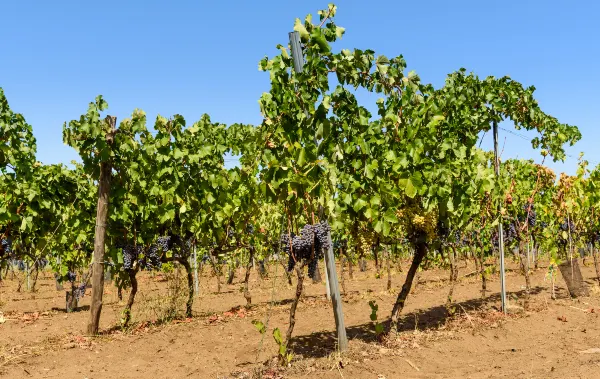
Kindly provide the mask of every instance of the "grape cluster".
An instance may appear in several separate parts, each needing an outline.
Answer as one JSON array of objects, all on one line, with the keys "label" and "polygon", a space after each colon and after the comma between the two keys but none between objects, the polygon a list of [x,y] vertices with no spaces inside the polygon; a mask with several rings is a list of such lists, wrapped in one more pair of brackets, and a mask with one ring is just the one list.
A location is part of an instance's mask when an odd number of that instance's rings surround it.
[{"label": "grape cluster", "polygon": [[460,231],[456,230],[454,233],[454,240],[457,245],[461,247],[462,247],[466,246],[469,242],[467,238],[465,237],[464,239]]},{"label": "grape cluster", "polygon": [[[323,256],[323,250],[329,248],[328,235],[330,231],[330,227],[327,222],[321,222],[315,225],[307,224],[303,227],[299,236],[292,234],[282,234],[280,241],[282,251],[288,254],[288,272],[293,270],[296,263],[302,260],[308,263],[308,273],[310,278],[314,280],[318,262]],[[291,251],[290,248],[290,237],[291,239]]]},{"label": "grape cluster", "polygon": [[246,233],[249,234],[254,234],[255,229],[254,228],[253,224],[247,224],[246,229]]},{"label": "grape cluster", "polygon": [[24,271],[26,270],[26,266],[24,261],[22,260],[17,260],[17,264],[19,272],[20,271]]},{"label": "grape cluster", "polygon": [[37,267],[43,269],[48,265],[49,261],[45,258],[40,258],[36,260]]},{"label": "grape cluster", "polygon": [[563,231],[569,231],[572,233],[576,232],[575,231],[575,226],[571,219],[567,222],[565,222],[561,223],[560,228]]},{"label": "grape cluster", "polygon": [[358,246],[360,250],[360,255],[366,255],[370,253],[372,249],[375,242],[375,237],[374,233],[367,231],[362,231],[358,236]]},{"label": "grape cluster", "polygon": [[528,223],[530,227],[535,227],[536,223],[536,214],[535,207],[533,203],[527,203],[522,206],[525,215],[520,221],[524,222],[524,218],[526,217]]},{"label": "grape cluster", "polygon": [[155,268],[160,269],[162,266],[161,258],[161,254],[159,254],[159,246],[156,244],[152,244],[144,253],[144,257],[140,261],[140,265],[143,269],[152,270]]},{"label": "grape cluster", "polygon": [[86,284],[84,283],[82,283],[75,289],[74,294],[77,300],[84,297],[86,290]]},{"label": "grape cluster", "polygon": [[141,254],[143,250],[141,246],[126,245],[122,247],[123,255],[123,267],[125,270],[129,270],[133,268],[133,263],[138,259]]},{"label": "grape cluster", "polygon": [[548,223],[544,221],[541,221],[540,224],[540,226],[542,230],[548,227]]},{"label": "grape cluster", "polygon": [[162,236],[157,239],[157,240],[156,244],[157,248],[161,250],[162,252],[166,252],[172,250],[177,238],[172,238],[172,236]]},{"label": "grape cluster", "polygon": [[71,282],[75,282],[76,278],[76,274],[73,272],[69,271],[66,276],[68,281]]},{"label": "grape cluster", "polygon": [[1,257],[6,254],[7,255],[11,253],[12,251],[12,244],[10,240],[8,239],[2,239],[0,242],[0,257]]},{"label": "grape cluster", "polygon": [[509,224],[504,226],[503,231],[504,231],[503,235],[504,241],[508,244],[515,240],[518,236],[515,224],[512,222]]}]

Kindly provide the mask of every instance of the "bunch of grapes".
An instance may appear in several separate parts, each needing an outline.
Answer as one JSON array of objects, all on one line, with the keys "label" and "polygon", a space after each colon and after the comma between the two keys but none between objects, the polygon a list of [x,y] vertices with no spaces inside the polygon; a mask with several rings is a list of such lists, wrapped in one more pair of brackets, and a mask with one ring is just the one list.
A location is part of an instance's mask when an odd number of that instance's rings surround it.
[{"label": "bunch of grapes", "polygon": [[75,296],[77,300],[84,297],[86,290],[86,285],[85,283],[81,283],[75,290]]},{"label": "bunch of grapes", "polygon": [[[535,208],[533,203],[527,203],[522,206],[527,222],[530,227],[535,227],[536,223],[536,213]],[[522,222],[524,221],[524,217],[520,217],[520,221]]]},{"label": "bunch of grapes", "polygon": [[123,255],[123,267],[125,270],[129,270],[133,268],[134,261],[137,261],[143,250],[141,246],[126,245],[122,247]]},{"label": "bunch of grapes", "polygon": [[547,228],[548,226],[547,222],[543,221],[541,221],[540,224],[540,226],[542,230]]},{"label": "bunch of grapes", "polygon": [[561,223],[560,228],[563,231],[569,231],[572,233],[576,232],[575,231],[575,226],[571,219],[567,222],[565,222]]},{"label": "bunch of grapes", "polygon": [[358,242],[361,255],[366,255],[370,252],[373,247],[375,240],[375,236],[372,232],[362,231],[358,236]]},{"label": "bunch of grapes", "polygon": [[66,276],[68,281],[71,282],[75,282],[76,278],[76,274],[73,272],[69,271]]},{"label": "bunch of grapes", "polygon": [[176,238],[172,238],[171,236],[162,236],[157,239],[157,240],[156,244],[158,249],[159,249],[163,252],[165,252],[169,251],[173,249],[174,241],[175,243]]},{"label": "bunch of grapes", "polygon": [[254,226],[251,224],[247,224],[246,229],[246,233],[249,234],[254,234]]},{"label": "bunch of grapes", "polygon": [[511,224],[505,225],[503,229],[504,233],[503,237],[506,244],[510,244],[511,242],[517,238],[517,231],[514,223],[513,222],[509,223]]},{"label": "bunch of grapes", "polygon": [[11,239],[2,239],[0,242],[0,257],[1,257],[6,254],[7,255],[11,253],[12,251],[12,244],[10,240]]},{"label": "bunch of grapes", "polygon": [[44,269],[48,264],[50,262],[45,258],[39,258],[41,259],[37,259],[36,261],[38,268]]},{"label": "bunch of grapes", "polygon": [[24,271],[26,270],[26,266],[24,261],[22,260],[17,260],[17,264],[19,272],[20,271]]},{"label": "bunch of grapes", "polygon": [[[303,260],[308,263],[308,273],[310,278],[314,279],[318,262],[323,256],[323,250],[329,248],[328,235],[330,228],[327,222],[321,222],[315,225],[307,224],[302,228],[300,236],[292,234],[282,234],[280,239],[282,251],[288,254],[288,272],[294,269],[296,262]],[[291,251],[290,248],[290,238],[291,240]]]},{"label": "bunch of grapes", "polygon": [[157,244],[152,244],[144,253],[144,257],[140,261],[140,266],[145,269],[149,270],[153,270],[155,268],[160,269],[162,266],[161,258],[161,254],[159,254],[159,248]]}]

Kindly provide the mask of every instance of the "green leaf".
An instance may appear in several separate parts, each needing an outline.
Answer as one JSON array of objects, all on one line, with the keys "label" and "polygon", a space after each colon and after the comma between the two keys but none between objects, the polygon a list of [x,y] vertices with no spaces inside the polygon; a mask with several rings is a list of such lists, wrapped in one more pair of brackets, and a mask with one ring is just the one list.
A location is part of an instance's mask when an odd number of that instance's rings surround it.
[{"label": "green leaf", "polygon": [[302,148],[299,153],[298,155],[298,159],[297,160],[298,166],[303,167],[305,163],[306,159],[306,152],[305,148]]},{"label": "green leaf", "polygon": [[315,43],[319,48],[322,52],[326,53],[330,51],[330,47],[322,32],[321,28],[314,28],[310,35],[311,39],[311,41]]},{"label": "green leaf", "polygon": [[282,345],[283,343],[283,341],[281,333],[279,329],[280,328],[275,328],[273,332],[273,337],[275,341],[278,345]]},{"label": "green leaf", "polygon": [[266,333],[266,327],[263,322],[262,322],[258,320],[253,320],[252,323],[260,334],[262,334]]},{"label": "green leaf", "polygon": [[390,235],[391,228],[391,224],[389,222],[385,221],[383,221],[383,235],[387,237],[388,236]]},{"label": "green leaf", "polygon": [[408,197],[413,198],[415,197],[417,193],[423,189],[423,183],[422,176],[420,172],[415,172],[408,180],[406,186],[405,192]]},{"label": "green leaf", "polygon": [[353,210],[356,212],[358,212],[367,205],[367,202],[361,198],[360,198],[356,200],[353,206]]},{"label": "green leaf", "polygon": [[298,32],[300,36],[302,42],[307,42],[309,38],[310,35],[302,22],[299,18],[296,18],[293,30]]}]

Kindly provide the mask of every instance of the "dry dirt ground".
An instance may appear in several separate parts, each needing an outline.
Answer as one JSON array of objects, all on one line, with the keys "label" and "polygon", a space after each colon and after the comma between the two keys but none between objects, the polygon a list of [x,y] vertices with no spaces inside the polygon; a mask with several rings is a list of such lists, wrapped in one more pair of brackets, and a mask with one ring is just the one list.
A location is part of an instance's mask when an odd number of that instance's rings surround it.
[{"label": "dry dirt ground", "polygon": [[[526,313],[504,316],[499,311],[499,280],[494,276],[488,283],[489,293],[481,300],[479,280],[471,267],[461,267],[460,278],[455,291],[455,310],[451,315],[444,305],[449,287],[447,270],[423,271],[416,289],[409,298],[397,336],[383,344],[378,342],[370,318],[369,301],[375,300],[379,306],[378,318],[386,319],[404,278],[409,263],[403,262],[404,272],[393,271],[393,291],[386,291],[386,275],[377,280],[372,264],[367,272],[354,271],[354,278],[345,280],[344,311],[350,346],[349,351],[341,355],[335,352],[335,326],[331,305],[325,299],[324,285],[309,283],[298,309],[293,345],[295,357],[290,367],[281,370],[272,362],[278,348],[272,337],[273,328],[287,329],[290,302],[295,289],[282,278],[282,267],[271,266],[269,279],[260,279],[253,269],[251,280],[253,306],[248,309],[238,307],[245,304],[240,282],[244,277],[239,270],[233,285],[224,285],[218,294],[216,280],[204,272],[199,295],[194,302],[194,318],[156,322],[167,315],[175,280],[165,281],[159,276],[142,275],[131,328],[123,331],[117,326],[124,303],[119,302],[114,285],[107,285],[101,322],[102,336],[94,338],[85,336],[90,289],[80,305],[81,311],[68,314],[64,312],[64,291],[57,291],[50,275],[39,280],[37,292],[16,292],[17,280],[4,280],[0,291],[0,378],[26,378],[316,378],[600,378],[600,291],[591,267],[583,267],[583,273],[590,289],[590,297],[570,300],[560,273],[556,281],[558,300],[550,299],[550,280],[545,277],[547,270],[542,267],[533,274],[533,294]],[[517,271],[510,271],[506,276],[511,305],[522,304],[524,279]],[[268,330],[263,341],[251,320],[268,320]],[[180,311],[183,307],[180,299],[175,302]]]}]

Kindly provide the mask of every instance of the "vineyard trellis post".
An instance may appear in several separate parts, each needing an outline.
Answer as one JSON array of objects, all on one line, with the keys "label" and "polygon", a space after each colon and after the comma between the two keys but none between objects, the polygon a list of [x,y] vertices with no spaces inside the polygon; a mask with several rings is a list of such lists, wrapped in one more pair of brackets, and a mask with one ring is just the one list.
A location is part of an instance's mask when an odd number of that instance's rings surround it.
[{"label": "vineyard trellis post", "polygon": [[194,290],[197,297],[199,294],[199,287],[198,268],[197,251],[196,247],[196,243],[194,241],[193,250],[193,258],[192,256],[193,261],[194,277]]},{"label": "vineyard trellis post", "polygon": [[[503,228],[502,220],[499,221],[498,228],[498,243],[499,249],[500,271],[501,294],[502,312],[506,314],[507,312],[506,301],[505,278],[505,262],[504,251]],[[494,120],[493,123],[494,157],[495,173],[498,179],[500,175],[500,159],[498,155],[498,125],[496,120]],[[497,208],[500,212],[500,203]]]},{"label": "vineyard trellis post", "polygon": [[[108,219],[109,205],[109,198],[112,175],[112,165],[110,161],[104,161],[100,163],[100,174],[98,182],[98,196],[96,222],[95,228],[94,247],[92,275],[92,297],[90,307],[90,319],[88,325],[88,334],[93,335],[98,334],[99,324],[102,307],[102,301],[104,289],[104,267],[106,224]],[[110,126],[110,132],[106,136],[107,143],[110,147],[114,142],[116,130],[116,116],[107,116],[106,121]]]},{"label": "vineyard trellis post", "polygon": [[324,257],[325,267],[325,273],[326,291],[326,297],[329,302],[331,299],[331,293],[329,281],[329,273],[328,273],[326,260]]},{"label": "vineyard trellis post", "polygon": [[[331,298],[336,326],[338,343],[338,350],[343,351],[348,350],[348,341],[344,321],[343,310],[336,269],[331,235],[331,231],[328,231],[328,247],[325,252],[326,276],[326,282]],[[295,31],[289,33],[290,46],[293,60],[294,69],[297,74],[303,72],[304,61],[299,33]],[[306,109],[304,110],[308,118],[308,113]]]}]

